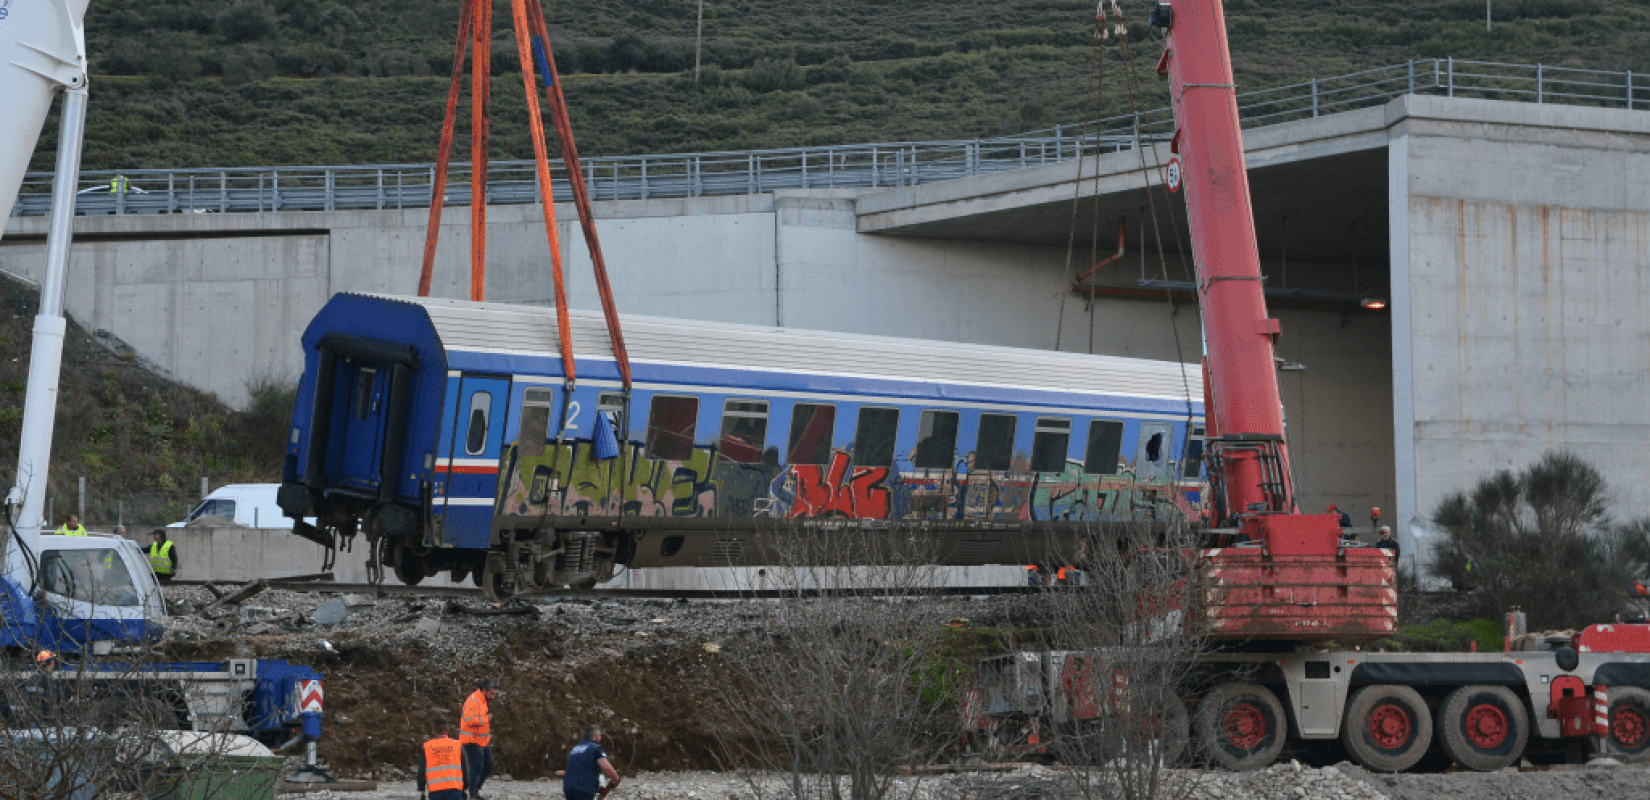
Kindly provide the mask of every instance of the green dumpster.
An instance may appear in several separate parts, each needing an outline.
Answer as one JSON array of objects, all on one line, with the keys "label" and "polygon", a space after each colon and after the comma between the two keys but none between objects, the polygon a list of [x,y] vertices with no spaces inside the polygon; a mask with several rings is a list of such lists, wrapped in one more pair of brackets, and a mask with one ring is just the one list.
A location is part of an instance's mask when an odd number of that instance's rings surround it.
[{"label": "green dumpster", "polygon": [[161,772],[154,784],[158,793],[152,796],[158,800],[272,800],[284,760],[250,737],[228,734],[212,734],[178,731],[157,733],[160,743],[157,754]]}]

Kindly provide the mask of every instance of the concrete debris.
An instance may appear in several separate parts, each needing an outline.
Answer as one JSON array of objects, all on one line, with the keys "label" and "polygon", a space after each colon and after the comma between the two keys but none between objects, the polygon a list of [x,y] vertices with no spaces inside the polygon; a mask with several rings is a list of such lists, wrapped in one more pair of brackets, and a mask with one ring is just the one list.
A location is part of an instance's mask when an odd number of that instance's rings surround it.
[{"label": "concrete debris", "polygon": [[424,634],[440,634],[446,627],[440,617],[424,617],[419,619],[414,629],[418,632]]},{"label": "concrete debris", "polygon": [[377,606],[377,599],[369,595],[361,594],[347,594],[342,597],[344,605],[351,609],[363,607]]},{"label": "concrete debris", "polygon": [[317,624],[325,626],[332,626],[341,623],[349,614],[349,609],[346,605],[344,600],[335,597],[327,600],[318,606],[312,616],[313,621]]}]

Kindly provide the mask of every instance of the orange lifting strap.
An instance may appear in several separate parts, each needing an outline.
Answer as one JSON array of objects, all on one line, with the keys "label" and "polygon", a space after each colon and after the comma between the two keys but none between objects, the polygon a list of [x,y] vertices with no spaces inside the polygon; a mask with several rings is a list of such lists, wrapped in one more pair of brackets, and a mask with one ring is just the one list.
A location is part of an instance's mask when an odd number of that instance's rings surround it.
[{"label": "orange lifting strap", "polygon": [[[545,94],[560,143],[581,226],[590,254],[600,300],[627,401],[632,384],[629,360],[576,149],[576,145],[539,0],[512,0],[512,13],[534,147],[535,162],[551,260],[562,364],[568,387],[574,384],[575,370],[565,284],[559,244],[549,163],[540,107],[534,83],[537,74],[532,44],[539,45],[538,62],[545,75]],[[475,77],[490,75],[491,3],[487,0],[465,0],[459,24],[458,40],[431,201],[431,211],[418,294],[428,297],[438,237],[466,43],[472,32],[476,45],[471,53],[472,125],[471,300],[484,299],[485,275],[485,227],[487,111],[491,81]]]}]

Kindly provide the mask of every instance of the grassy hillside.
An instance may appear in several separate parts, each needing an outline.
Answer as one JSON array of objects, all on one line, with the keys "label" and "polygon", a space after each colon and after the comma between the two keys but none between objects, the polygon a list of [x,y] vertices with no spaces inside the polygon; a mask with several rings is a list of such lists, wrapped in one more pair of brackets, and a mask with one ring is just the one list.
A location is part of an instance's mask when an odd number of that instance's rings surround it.
[{"label": "grassy hillside", "polygon": [[[132,529],[178,521],[199,499],[199,478],[208,477],[214,487],[225,483],[278,481],[284,432],[289,421],[296,388],[274,384],[252,386],[253,400],[247,411],[233,411],[211,395],[162,379],[139,365],[134,354],[124,348],[108,349],[71,319],[65,341],[47,496],[55,500],[54,527],[75,509],[79,477],[87,479],[87,527],[109,531],[120,517]],[[0,409],[0,478],[8,488],[14,480],[32,340],[32,325],[38,306],[39,289],[0,274],[0,356]],[[38,479],[25,474],[19,483]]]},{"label": "grassy hillside", "polygon": [[[705,8],[704,76],[697,86],[692,82],[694,0],[547,0],[545,5],[582,152],[593,155],[996,135],[1087,117],[1093,1],[1079,0],[707,0]],[[85,159],[87,169],[429,161],[434,158],[458,15],[457,0],[236,0],[98,0],[86,16],[93,96]],[[1226,6],[1238,82],[1256,88],[1430,56],[1626,70],[1650,70],[1650,9],[1640,0],[1497,0],[1494,31],[1485,32],[1483,0],[1233,0]],[[530,158],[507,0],[496,0],[494,157]],[[1144,22],[1145,0],[1126,0],[1137,65],[1150,91],[1162,90],[1150,68],[1161,44]],[[1128,109],[1116,43],[1107,48],[1106,113]],[[55,127],[48,128],[33,168],[48,169]]]}]

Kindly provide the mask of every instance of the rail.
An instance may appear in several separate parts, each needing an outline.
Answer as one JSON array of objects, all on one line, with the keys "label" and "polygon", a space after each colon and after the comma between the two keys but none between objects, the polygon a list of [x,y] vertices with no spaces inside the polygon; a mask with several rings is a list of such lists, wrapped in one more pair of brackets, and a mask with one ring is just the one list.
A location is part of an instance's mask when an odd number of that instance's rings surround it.
[{"label": "rail", "polygon": [[[594,200],[635,200],[766,193],[781,189],[875,188],[922,184],[1068,160],[1083,152],[1128,150],[1172,135],[1171,109],[1165,108],[997,138],[589,158],[580,174]],[[82,172],[76,214],[240,213],[428,208],[434,175],[434,164],[385,164],[381,165],[100,171]],[[1635,73],[1448,59],[1428,59],[1238,94],[1240,118],[1245,127],[1259,127],[1375,105],[1404,94],[1427,94],[1640,109],[1650,107],[1650,82]],[[488,204],[523,204],[537,201],[537,176],[531,161],[499,161],[488,164]],[[33,216],[50,212],[50,173],[28,173],[13,214]],[[454,163],[442,203],[460,207],[470,203],[469,163]],[[557,202],[573,199],[565,167],[559,159],[551,164]]]}]

